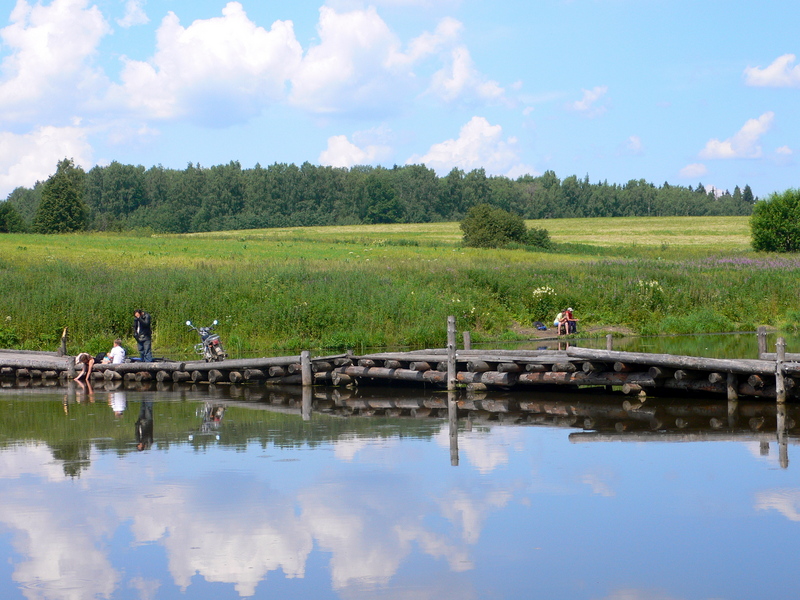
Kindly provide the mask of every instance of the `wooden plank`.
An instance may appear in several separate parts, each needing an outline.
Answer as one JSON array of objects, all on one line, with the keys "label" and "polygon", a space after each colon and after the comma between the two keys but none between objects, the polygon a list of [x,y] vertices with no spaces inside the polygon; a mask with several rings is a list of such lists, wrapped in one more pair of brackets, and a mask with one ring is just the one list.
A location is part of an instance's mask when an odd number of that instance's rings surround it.
[{"label": "wooden plank", "polygon": [[565,352],[572,357],[593,360],[617,361],[628,364],[638,364],[688,370],[709,371],[744,374],[771,374],[775,372],[775,363],[763,360],[743,359],[718,359],[676,355],[599,350],[571,347]]}]

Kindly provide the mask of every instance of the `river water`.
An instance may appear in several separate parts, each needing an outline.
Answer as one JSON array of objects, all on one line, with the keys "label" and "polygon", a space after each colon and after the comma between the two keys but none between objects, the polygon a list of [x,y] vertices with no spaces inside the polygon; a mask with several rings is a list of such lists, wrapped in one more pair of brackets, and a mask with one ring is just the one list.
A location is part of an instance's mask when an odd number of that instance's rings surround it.
[{"label": "river water", "polygon": [[[683,431],[628,431],[622,426],[584,430],[583,420],[461,411],[456,422],[443,393],[376,389],[336,392],[319,390],[304,398],[297,391],[229,386],[182,387],[169,385],[129,389],[5,388],[0,395],[0,588],[4,599],[38,600],[231,598],[398,599],[509,599],[530,598],[642,600],[783,598],[796,596],[796,566],[800,557],[800,479],[794,406],[786,416],[788,431],[778,436],[774,405],[740,406],[741,415],[716,432],[704,427],[709,414],[727,414],[725,404],[663,402],[662,415],[685,414],[688,425]],[[549,402],[555,416],[562,406],[597,405],[601,411],[622,403],[622,396],[572,397],[521,392],[522,397]],[[503,404],[510,395],[490,394],[478,398]]]}]

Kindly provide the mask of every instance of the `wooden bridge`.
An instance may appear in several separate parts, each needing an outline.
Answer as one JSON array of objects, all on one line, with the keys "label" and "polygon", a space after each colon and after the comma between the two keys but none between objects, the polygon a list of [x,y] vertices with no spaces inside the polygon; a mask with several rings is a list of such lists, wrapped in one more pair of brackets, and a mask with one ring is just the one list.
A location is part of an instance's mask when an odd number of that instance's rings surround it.
[{"label": "wooden bridge", "polygon": [[[475,350],[456,347],[454,318],[448,332],[448,344],[446,348],[358,355],[352,354],[313,357],[307,351],[291,356],[238,359],[215,362],[190,361],[128,362],[117,365],[95,364],[92,378],[96,381],[172,382],[181,383],[326,386],[339,387],[377,385],[477,391],[491,389],[513,390],[524,389],[579,390],[602,388],[606,391],[636,396],[720,397],[730,400],[746,397],[782,403],[800,398],[800,355],[786,354],[784,341],[779,338],[775,353],[767,353],[765,328],[758,331],[759,357],[754,359],[722,359],[675,355],[613,351],[610,335],[605,350],[571,347],[564,350]],[[75,366],[73,357],[50,353],[0,350],[0,381],[56,382],[75,376]]]}]

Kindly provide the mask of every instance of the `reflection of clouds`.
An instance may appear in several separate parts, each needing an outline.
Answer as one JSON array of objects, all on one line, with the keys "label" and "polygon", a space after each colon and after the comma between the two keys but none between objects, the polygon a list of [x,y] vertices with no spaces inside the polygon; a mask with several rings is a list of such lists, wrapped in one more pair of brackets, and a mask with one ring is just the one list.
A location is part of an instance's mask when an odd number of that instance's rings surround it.
[{"label": "reflection of clouds", "polygon": [[616,496],[616,492],[611,485],[609,480],[613,480],[615,478],[613,473],[600,469],[596,469],[592,471],[584,473],[581,478],[581,482],[590,486],[594,494],[606,497],[612,497]]},{"label": "reflection of clouds", "polygon": [[[144,600],[155,599],[163,582],[134,576],[124,581],[124,572],[111,563],[108,541],[130,530],[133,554],[139,546],[157,544],[165,549],[169,572],[176,585],[186,591],[198,574],[207,582],[231,584],[242,598],[252,596],[271,571],[281,570],[287,578],[304,578],[308,559],[315,546],[330,554],[331,585],[341,591],[370,588],[383,591],[413,552],[447,563],[450,574],[474,569],[469,546],[478,542],[485,521],[492,512],[507,505],[513,495],[505,491],[437,490],[436,497],[421,492],[419,476],[382,470],[364,475],[357,464],[324,481],[314,479],[287,493],[277,492],[268,481],[245,470],[222,476],[186,461],[175,474],[161,453],[117,455],[93,451],[95,460],[79,481],[68,480],[46,446],[33,444],[0,451],[0,480],[5,479],[0,521],[14,532],[14,547],[23,559],[14,565],[14,580],[22,588],[39,590],[31,599],[72,600],[90,597],[109,597],[127,587]],[[510,436],[475,435],[472,449],[495,448],[503,460],[492,459],[487,464],[506,463]],[[385,450],[397,446],[397,440],[348,440],[351,448],[375,447],[377,461],[388,460]],[[24,483],[10,480],[24,474]],[[423,597],[426,590],[417,590],[415,597]],[[368,485],[360,485],[362,476],[367,477]]]},{"label": "reflection of clouds", "polygon": [[[499,467],[507,464],[509,459],[509,448],[516,448],[524,433],[518,428],[497,426],[490,429],[467,432],[458,431],[458,448],[461,455],[482,474],[488,474]],[[445,448],[450,446],[449,432],[447,427],[443,427],[438,433],[435,438],[438,445]]]},{"label": "reflection of clouds", "polygon": [[442,512],[446,518],[457,525],[462,530],[462,537],[465,542],[471,544],[477,543],[482,529],[483,522],[491,509],[503,508],[511,499],[511,493],[504,491],[498,491],[490,492],[483,501],[479,501],[460,490],[453,490],[440,504]]},{"label": "reflection of clouds", "polygon": [[[247,597],[254,595],[256,586],[271,571],[281,569],[287,578],[303,577],[306,560],[314,545],[311,537],[294,514],[291,504],[282,498],[274,498],[260,490],[249,489],[244,498],[229,497],[229,505],[223,506],[210,502],[202,490],[185,485],[164,485],[157,488],[158,494],[139,493],[128,501],[120,501],[114,505],[123,518],[132,519],[131,529],[138,543],[161,542],[167,551],[170,572],[176,584],[185,591],[194,575],[199,574],[207,581],[233,584],[240,596]],[[248,494],[258,495],[260,502],[254,502]]]},{"label": "reflection of clouds", "polygon": [[755,506],[757,510],[776,510],[790,520],[795,522],[800,521],[800,490],[794,489],[780,489],[756,494],[756,499]]},{"label": "reflection of clouds", "polygon": [[31,443],[3,450],[0,454],[0,479],[15,479],[23,475],[32,474],[50,481],[64,481],[64,471],[62,466],[59,462],[54,460],[50,448],[42,443]]},{"label": "reflection of clouds", "polygon": [[389,438],[383,438],[379,439],[351,436],[353,437],[344,437],[334,443],[334,454],[338,459],[351,462],[360,451],[369,448],[385,448],[396,444],[396,440]]},{"label": "reflection of clouds", "polygon": [[455,547],[441,535],[427,531],[422,522],[430,507],[420,507],[416,497],[410,494],[408,482],[387,478],[366,488],[350,482],[338,482],[306,489],[298,498],[302,508],[302,521],[309,529],[322,550],[331,552],[332,587],[339,589],[349,585],[384,586],[397,571],[402,561],[412,551],[412,543],[417,543],[423,551],[435,557],[444,557],[450,565],[461,565],[466,558],[466,550]]},{"label": "reflection of clouds", "polygon": [[[13,533],[13,547],[25,559],[14,567],[13,580],[18,583],[29,600],[44,598],[51,600],[76,600],[81,598],[110,597],[116,588],[121,576],[109,562],[103,542],[113,530],[107,519],[108,515],[85,508],[79,486],[64,480],[63,471],[56,465],[61,474],[61,483],[44,488],[40,479],[28,479],[15,483],[12,493],[4,492],[0,510],[0,519]],[[23,446],[2,452],[3,476],[8,477],[15,469],[18,474],[35,474],[45,478],[52,478],[52,459],[44,460],[39,446]]]}]

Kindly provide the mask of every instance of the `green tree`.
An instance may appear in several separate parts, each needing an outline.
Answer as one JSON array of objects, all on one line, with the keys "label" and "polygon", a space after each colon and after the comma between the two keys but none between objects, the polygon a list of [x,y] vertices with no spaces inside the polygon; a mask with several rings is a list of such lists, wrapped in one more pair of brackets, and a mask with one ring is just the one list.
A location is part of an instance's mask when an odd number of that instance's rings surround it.
[{"label": "green tree", "polygon": [[26,228],[24,222],[14,207],[8,202],[0,202],[0,233],[11,233],[24,232]]},{"label": "green tree", "polygon": [[81,168],[75,166],[73,160],[65,158],[58,163],[56,172],[45,182],[42,192],[42,197],[33,222],[34,231],[47,234],[78,231],[85,228],[88,217],[88,210],[82,199],[83,180],[85,173]]},{"label": "green tree", "polygon": [[775,193],[765,200],[755,204],[750,221],[753,248],[758,251],[789,252],[795,252],[800,251],[800,189],[790,189],[780,194]]}]

